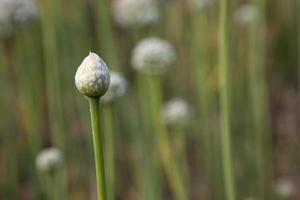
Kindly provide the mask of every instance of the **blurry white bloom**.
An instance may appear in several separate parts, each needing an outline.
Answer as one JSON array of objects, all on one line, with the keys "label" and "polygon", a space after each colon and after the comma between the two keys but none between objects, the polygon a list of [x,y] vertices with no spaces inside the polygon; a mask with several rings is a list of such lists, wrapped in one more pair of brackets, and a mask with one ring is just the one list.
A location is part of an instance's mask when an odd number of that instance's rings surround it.
[{"label": "blurry white bloom", "polygon": [[35,0],[0,0],[0,34],[2,35],[6,35],[10,33],[20,26],[24,26],[29,24],[38,19],[39,16],[38,9],[34,1]]},{"label": "blurry white bloom", "polygon": [[166,72],[169,67],[170,66],[175,63],[176,59],[176,56],[174,48],[166,41],[158,38],[148,38],[143,40],[134,48],[132,58],[132,66],[137,70],[145,73],[154,74],[162,74]]},{"label": "blurry white bloom", "polygon": [[155,1],[153,0],[115,0],[113,3],[113,16],[118,25],[122,27],[137,27],[147,25],[154,24],[158,22],[160,17],[159,11]]},{"label": "blurry white bloom", "polygon": [[63,157],[61,153],[58,149],[52,147],[50,148],[45,149],[40,153],[39,153],[36,159],[36,165],[37,169],[41,172],[49,172],[61,166],[63,162]]},{"label": "blurry white bloom", "polygon": [[37,6],[34,1],[35,0],[13,0],[11,1],[15,1],[14,17],[14,21],[17,23],[22,24],[29,23],[36,20],[37,19],[39,15]]},{"label": "blurry white bloom", "polygon": [[237,22],[241,24],[248,24],[254,22],[259,16],[259,12],[258,8],[254,5],[248,4],[241,6],[236,12],[234,17]]},{"label": "blurry white bloom", "polygon": [[180,98],[174,98],[165,104],[162,113],[165,124],[172,126],[178,126],[183,127],[181,126],[186,126],[192,118],[193,114],[192,115],[192,110],[188,103],[182,99]]},{"label": "blurry white bloom", "polygon": [[13,31],[12,14],[12,7],[13,7],[10,2],[12,0],[0,0],[0,35],[6,35],[11,32]]},{"label": "blurry white bloom", "polygon": [[98,55],[94,53],[90,53],[83,61],[80,66],[79,66],[75,76],[75,82],[76,86],[80,93],[81,93],[89,97],[100,97],[104,95],[108,89],[110,82],[110,75],[107,66],[104,62]]},{"label": "blurry white bloom", "polygon": [[277,180],[275,187],[275,191],[279,197],[286,199],[292,198],[290,197],[295,193],[296,189],[295,186],[291,180],[287,178],[281,178]]},{"label": "blurry white bloom", "polygon": [[211,6],[214,2],[216,0],[189,0],[189,5],[192,10],[204,10]]},{"label": "blurry white bloom", "polygon": [[113,101],[115,98],[120,97],[126,94],[127,89],[128,85],[127,80],[119,73],[115,72],[111,72],[110,75],[110,84],[108,90],[104,96],[103,97],[103,101],[106,103]]}]

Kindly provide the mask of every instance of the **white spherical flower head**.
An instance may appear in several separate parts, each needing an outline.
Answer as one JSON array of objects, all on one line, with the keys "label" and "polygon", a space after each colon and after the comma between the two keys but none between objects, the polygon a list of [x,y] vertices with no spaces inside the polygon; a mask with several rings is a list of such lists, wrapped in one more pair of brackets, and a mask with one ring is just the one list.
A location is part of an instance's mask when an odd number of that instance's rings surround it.
[{"label": "white spherical flower head", "polygon": [[27,24],[29,23],[37,20],[39,16],[39,14],[37,6],[34,1],[35,0],[12,0],[16,2],[15,4],[14,15],[14,21],[19,24]]},{"label": "white spherical flower head", "polygon": [[84,94],[85,96],[92,97],[100,97],[104,95],[108,89],[110,82],[110,76],[109,71],[106,64],[105,63],[98,55],[94,53],[90,53],[83,61],[79,67],[76,73],[75,78],[75,82],[76,86],[80,93]]},{"label": "white spherical flower head", "polygon": [[32,0],[0,0],[0,34],[3,35],[7,35],[14,31],[17,28],[22,25],[27,25],[38,19],[39,13],[36,5],[34,1]]},{"label": "white spherical flower head", "polygon": [[248,4],[240,7],[236,12],[234,17],[237,22],[242,25],[244,24],[248,24],[253,22],[256,21],[259,16],[259,11],[257,7],[254,5]]},{"label": "white spherical flower head", "polygon": [[13,7],[12,0],[0,0],[0,34],[2,35],[6,35],[11,32],[12,32],[13,28],[13,23],[12,19],[13,13]]},{"label": "white spherical flower head", "polygon": [[38,155],[36,159],[36,165],[37,169],[41,172],[50,172],[58,168],[62,165],[63,161],[63,157],[61,152],[57,149],[52,147],[44,150],[40,153]]},{"label": "white spherical flower head", "polygon": [[159,11],[157,6],[154,0],[115,0],[113,4],[113,15],[114,19],[118,25],[125,28],[128,27],[137,27],[154,24],[158,22],[160,17]]},{"label": "white spherical flower head", "polygon": [[107,92],[103,97],[103,101],[106,103],[112,102],[113,100],[126,94],[126,93],[128,86],[127,80],[119,73],[117,72],[111,72],[110,75],[110,85]]},{"label": "white spherical flower head", "polygon": [[191,10],[197,11],[201,11],[206,9],[213,5],[213,4],[215,0],[189,0],[189,6]]},{"label": "white spherical flower head", "polygon": [[288,178],[280,178],[276,183],[275,188],[275,192],[278,193],[276,194],[282,198],[287,199],[288,199],[292,197],[296,191],[296,189],[294,183]]},{"label": "white spherical flower head", "polygon": [[180,98],[176,98],[171,100],[164,105],[163,111],[162,113],[165,124],[172,126],[178,126],[183,127],[187,125],[192,118],[193,114],[192,115],[192,110],[188,103],[182,99]]},{"label": "white spherical flower head", "polygon": [[132,56],[132,67],[138,71],[149,74],[154,74],[158,75],[160,74],[164,74],[171,65],[175,63],[176,59],[176,56],[174,48],[166,41],[158,38],[148,38],[143,40],[134,48]]}]

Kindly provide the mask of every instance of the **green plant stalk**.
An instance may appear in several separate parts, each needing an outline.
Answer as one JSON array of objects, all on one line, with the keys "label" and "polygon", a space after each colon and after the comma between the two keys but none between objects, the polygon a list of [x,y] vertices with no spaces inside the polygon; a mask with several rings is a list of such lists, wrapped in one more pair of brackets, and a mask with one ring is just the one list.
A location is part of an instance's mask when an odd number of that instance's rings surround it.
[{"label": "green plant stalk", "polygon": [[[18,73],[15,61],[15,40],[14,35],[3,41],[5,65],[9,67],[5,69],[8,71],[4,74],[9,78],[5,81],[8,81],[12,84],[5,84],[8,93],[4,96],[10,97],[8,99],[9,103],[9,107],[13,110],[11,117],[11,121],[13,121],[7,129],[14,134],[5,134],[5,144],[4,150],[6,162],[7,171],[5,179],[7,179],[6,184],[8,195],[12,198],[16,198],[16,192],[18,188],[19,184],[19,175],[18,168],[19,162],[17,154],[19,149],[19,147],[16,142],[16,136],[21,133],[22,125],[16,123],[21,120],[23,114],[21,111],[21,105],[20,90],[19,86],[20,86],[19,80]],[[4,131],[7,132],[7,130]]]},{"label": "green plant stalk", "polygon": [[57,182],[57,178],[55,173],[50,172],[44,175],[44,179],[45,187],[47,200],[62,200],[59,195]]},{"label": "green plant stalk", "polygon": [[[269,157],[270,147],[270,137],[268,125],[269,124],[267,110],[267,97],[266,86],[264,60],[265,52],[265,48],[264,41],[260,38],[264,38],[264,19],[263,17],[256,21],[250,26],[248,44],[249,42],[248,69],[248,79],[249,83],[251,104],[253,112],[253,116],[256,156],[257,189],[258,189],[259,198],[267,199],[270,192],[270,189],[268,185],[268,179],[272,176],[268,172],[269,169],[267,165]],[[260,8],[265,8],[261,5],[263,1],[257,3]]]},{"label": "green plant stalk", "polygon": [[143,160],[144,166],[142,166],[143,170],[142,179],[142,195],[144,200],[150,200],[154,199],[158,200],[162,199],[162,183],[161,174],[159,169],[159,165],[157,157],[157,150],[158,149],[154,148],[155,143],[152,132],[153,131],[152,122],[153,117],[152,117],[150,105],[151,104],[150,100],[150,96],[149,91],[149,86],[147,82],[147,76],[141,74],[137,76],[138,86],[138,101],[141,105],[140,106],[142,122],[143,130],[144,132],[140,148],[143,153]]},{"label": "green plant stalk", "polygon": [[106,200],[107,198],[106,191],[105,170],[103,152],[103,148],[101,138],[100,128],[100,124],[99,120],[100,120],[99,106],[100,102],[100,98],[99,97],[93,98],[88,97],[89,104],[90,108],[90,113],[92,128],[93,142],[94,148],[95,164],[96,172],[97,186],[98,200]]},{"label": "green plant stalk", "polygon": [[105,149],[106,159],[105,157],[106,165],[106,169],[109,169],[107,173],[108,196],[108,199],[115,199],[115,159],[114,130],[113,115],[113,111],[111,105],[108,105],[103,108],[104,116],[103,114],[104,119],[104,129]]},{"label": "green plant stalk", "polygon": [[95,12],[97,20],[97,24],[96,24],[98,36],[99,36],[98,41],[99,39],[99,47],[104,48],[100,50],[102,50],[107,61],[110,67],[111,66],[115,70],[119,68],[120,66],[118,62],[119,60],[117,56],[117,50],[113,36],[114,34],[112,25],[111,20],[109,4],[107,0],[95,0]]},{"label": "green plant stalk", "polygon": [[18,169],[19,163],[16,148],[17,150],[17,145],[15,140],[16,139],[9,136],[7,136],[6,140],[7,140],[4,148],[5,164],[6,172],[5,170],[5,175],[4,179],[6,180],[5,187],[5,189],[7,193],[7,197],[12,199],[17,198],[16,194],[19,186],[19,174]]},{"label": "green plant stalk", "polygon": [[225,193],[225,198],[228,200],[235,200],[235,188],[234,171],[233,173],[234,166],[232,153],[231,136],[231,119],[230,94],[231,85],[230,81],[229,58],[228,50],[229,52],[228,43],[229,32],[228,29],[229,26],[228,21],[228,14],[229,0],[220,0],[219,20],[220,24],[219,37],[219,70],[220,92],[220,99],[221,119],[222,135],[221,133],[222,141],[221,139],[222,147],[222,154],[223,170]]},{"label": "green plant stalk", "polygon": [[[25,66],[20,68],[19,79],[24,84],[20,84],[20,92],[23,98],[24,125],[27,133],[29,137],[29,146],[31,150],[32,155],[34,158],[41,148],[41,134],[42,104],[40,96],[41,88],[38,86],[41,85],[41,71],[37,68],[39,68],[39,59],[27,59],[28,57],[32,57],[37,54],[38,48],[37,50],[36,45],[35,38],[37,34],[37,29],[31,30],[29,31],[20,31],[16,36],[16,45],[17,59],[18,66]],[[33,51],[26,51],[30,49]]]},{"label": "green plant stalk", "polygon": [[159,153],[161,160],[171,187],[172,187],[176,199],[181,200],[187,200],[188,196],[186,190],[184,186],[184,181],[181,174],[177,164],[176,159],[172,153],[170,141],[167,132],[166,128],[162,122],[161,114],[162,106],[162,93],[161,88],[160,77],[152,76],[146,78],[150,79],[147,81],[149,85],[150,103],[151,114],[152,118],[154,135],[155,139],[155,143],[158,145]]},{"label": "green plant stalk", "polygon": [[183,128],[181,127],[177,127],[179,128],[175,128],[174,132],[171,133],[174,138],[173,143],[174,143],[175,151],[174,151],[177,158],[176,161],[177,161],[177,165],[180,167],[180,171],[182,171],[182,173],[184,181],[184,185],[188,188],[189,182],[189,171],[188,167],[187,150],[187,141],[186,134],[187,134]]},{"label": "green plant stalk", "polygon": [[49,108],[48,106],[50,126],[51,131],[54,135],[54,144],[64,151],[65,147],[64,143],[65,139],[64,122],[61,89],[59,65],[59,61],[57,43],[57,33],[58,17],[56,13],[59,13],[60,9],[60,1],[56,0],[47,0],[43,2],[41,11],[43,20],[42,21],[42,34],[45,62],[45,75],[46,79],[47,99],[49,102]]},{"label": "green plant stalk", "polygon": [[[199,128],[200,130],[201,136],[200,140],[203,140],[203,144],[204,148],[198,150],[204,150],[205,164],[205,171],[207,172],[209,189],[209,196],[213,199],[219,199],[223,197],[222,190],[221,182],[220,180],[221,176],[220,163],[220,154],[218,140],[216,136],[215,138],[216,133],[209,128],[209,122],[212,112],[213,112],[212,108],[213,94],[209,87],[209,79],[211,75],[212,70],[209,61],[209,45],[208,43],[209,37],[208,33],[209,29],[208,18],[208,14],[206,10],[205,10],[194,13],[191,20],[192,24],[193,38],[192,51],[193,67],[195,84],[197,91],[197,102],[198,100],[197,108],[200,118],[201,123]],[[199,152],[199,156],[200,154],[203,152]]]}]

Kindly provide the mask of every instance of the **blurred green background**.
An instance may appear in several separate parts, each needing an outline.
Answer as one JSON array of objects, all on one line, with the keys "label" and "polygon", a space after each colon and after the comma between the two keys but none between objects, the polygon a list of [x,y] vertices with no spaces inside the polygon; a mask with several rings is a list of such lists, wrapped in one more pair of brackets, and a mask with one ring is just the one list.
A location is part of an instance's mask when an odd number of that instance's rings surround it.
[{"label": "blurred green background", "polygon": [[[77,68],[90,51],[95,52],[104,59],[110,70],[118,72],[124,76],[128,83],[127,94],[111,102],[101,104],[101,118],[109,199],[140,200],[178,199],[253,200],[300,199],[299,127],[300,29],[300,1],[293,0],[131,0],[132,5],[119,9],[114,8],[118,0],[39,0],[26,7],[26,0],[0,0],[0,182],[0,199],[7,200],[51,199],[55,200],[66,199],[77,200],[96,199],[96,185],[89,113],[87,100],[75,89],[74,78]],[[133,49],[143,38],[157,37],[168,41],[176,51],[176,63],[163,75],[158,77],[160,84],[155,83],[156,76],[139,73],[132,68],[131,59]],[[190,106],[190,116],[184,126],[164,124],[161,115],[164,103],[174,98],[184,99]],[[37,155],[46,147],[57,147],[63,154],[63,165],[49,174],[39,172],[35,164]],[[159,15],[155,23],[138,22],[152,5]],[[118,19],[126,14],[132,24],[123,24]],[[134,6],[135,1],[142,1],[140,8]],[[15,1],[16,6],[6,6]]]}]

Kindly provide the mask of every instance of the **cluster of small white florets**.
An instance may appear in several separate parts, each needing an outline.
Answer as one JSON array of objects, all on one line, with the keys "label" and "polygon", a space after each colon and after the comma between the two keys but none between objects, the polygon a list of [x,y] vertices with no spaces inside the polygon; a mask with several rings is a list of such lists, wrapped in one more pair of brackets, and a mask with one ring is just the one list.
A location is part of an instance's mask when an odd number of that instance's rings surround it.
[{"label": "cluster of small white florets", "polygon": [[153,0],[115,0],[113,3],[113,16],[117,24],[122,27],[137,27],[154,24],[158,22],[160,17],[158,7],[155,1]]},{"label": "cluster of small white florets", "polygon": [[90,53],[83,61],[80,66],[79,66],[75,76],[75,82],[76,86],[80,93],[84,94],[85,96],[92,97],[100,97],[104,95],[108,89],[110,82],[110,75],[107,66],[103,60],[96,54],[94,53]]},{"label": "cluster of small white florets", "polygon": [[170,65],[171,66],[176,60],[176,56],[174,48],[166,41],[158,38],[147,38],[143,40],[134,48],[132,56],[132,65],[134,69],[141,72],[151,74],[162,74],[166,72]]},{"label": "cluster of small white florets", "polygon": [[290,199],[295,193],[296,189],[294,184],[291,179],[287,178],[279,178],[276,183],[275,187],[275,191],[277,195],[284,199]]},{"label": "cluster of small white florets", "polygon": [[250,4],[246,4],[239,7],[235,14],[235,19],[238,23],[242,25],[244,24],[248,24],[254,22],[259,16],[259,12],[258,8],[254,5]]},{"label": "cluster of small white florets", "polygon": [[43,151],[39,153],[36,159],[36,165],[37,169],[41,172],[50,172],[58,168],[62,165],[63,161],[63,157],[61,151],[56,148],[52,147],[50,148],[44,149]]},{"label": "cluster of small white florets", "polygon": [[163,113],[162,111],[163,119],[165,124],[171,126],[178,126],[183,127],[187,125],[190,121],[192,119],[193,113],[192,115],[192,110],[188,103],[184,100],[180,98],[175,98],[165,103],[165,104],[163,108]]},{"label": "cluster of small white florets", "polygon": [[108,90],[104,96],[103,95],[103,100],[105,103],[109,103],[116,99],[117,98],[122,96],[125,95],[128,87],[128,85],[127,81],[120,73],[116,72],[111,72],[110,75],[110,84]]},{"label": "cluster of small white florets", "polygon": [[37,20],[39,16],[38,8],[37,7],[34,1],[35,0],[0,0],[0,35],[5,35],[9,34],[15,30],[17,28],[21,26],[25,26]]}]

